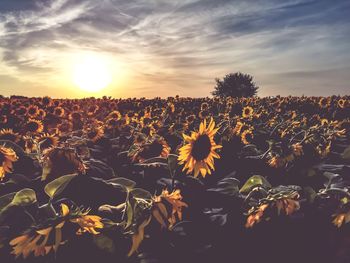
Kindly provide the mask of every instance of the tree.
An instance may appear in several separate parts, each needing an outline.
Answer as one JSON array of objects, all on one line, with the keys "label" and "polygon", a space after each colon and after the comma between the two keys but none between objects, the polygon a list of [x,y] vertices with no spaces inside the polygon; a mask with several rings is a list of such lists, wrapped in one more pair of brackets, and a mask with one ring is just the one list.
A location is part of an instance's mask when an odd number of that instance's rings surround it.
[{"label": "tree", "polygon": [[221,80],[218,78],[215,79],[216,83],[214,90],[211,94],[217,97],[250,97],[255,96],[259,87],[253,82],[253,78],[251,75],[238,72],[236,73],[232,73],[228,74]]}]

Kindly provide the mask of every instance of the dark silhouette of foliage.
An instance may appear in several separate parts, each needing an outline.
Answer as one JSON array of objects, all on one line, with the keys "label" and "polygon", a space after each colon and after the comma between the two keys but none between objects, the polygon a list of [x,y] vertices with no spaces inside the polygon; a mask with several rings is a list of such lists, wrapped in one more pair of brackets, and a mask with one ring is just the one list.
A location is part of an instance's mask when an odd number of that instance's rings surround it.
[{"label": "dark silhouette of foliage", "polygon": [[259,87],[253,82],[253,78],[251,75],[242,73],[238,71],[237,73],[233,73],[227,74],[222,80],[216,77],[216,85],[212,94],[213,96],[218,97],[250,97],[255,96]]}]

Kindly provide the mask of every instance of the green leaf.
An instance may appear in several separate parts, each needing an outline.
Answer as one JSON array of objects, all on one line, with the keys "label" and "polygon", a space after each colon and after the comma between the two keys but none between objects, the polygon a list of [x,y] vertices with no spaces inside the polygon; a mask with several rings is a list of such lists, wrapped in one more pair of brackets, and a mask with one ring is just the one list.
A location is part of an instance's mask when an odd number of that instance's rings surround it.
[{"label": "green leaf", "polygon": [[93,236],[93,240],[97,247],[100,249],[109,253],[114,253],[115,251],[115,245],[113,240],[105,235],[101,234],[99,234]]},{"label": "green leaf", "polygon": [[4,208],[5,208],[11,203],[13,199],[16,194],[16,192],[12,192],[14,193],[10,193],[0,197],[0,214],[1,212]]},{"label": "green leaf", "polygon": [[121,177],[117,178],[114,178],[107,181],[108,183],[121,185],[127,188],[128,192],[129,191],[135,187],[136,184],[137,183],[129,179]]},{"label": "green leaf", "polygon": [[134,211],[135,201],[128,193],[128,197],[126,203],[126,213],[127,217],[126,222],[126,227],[124,228],[127,228],[131,226],[133,222],[134,218]]},{"label": "green leaf", "polygon": [[254,175],[247,180],[240,190],[240,193],[247,193],[251,191],[254,188],[258,186],[260,186],[264,188],[271,188],[271,184],[262,176],[258,175]]},{"label": "green leaf", "polygon": [[65,175],[58,178],[47,184],[44,189],[46,194],[52,199],[61,193],[67,186],[70,182],[71,180],[77,176],[77,174],[71,174],[69,175]]},{"label": "green leaf", "polygon": [[171,175],[171,177],[174,177],[176,168],[177,168],[178,164],[178,156],[174,154],[169,154],[168,157],[168,165]]},{"label": "green leaf", "polygon": [[342,156],[343,159],[350,160],[350,146],[348,146],[344,151],[341,156]]},{"label": "green leaf", "polygon": [[139,188],[136,188],[132,190],[131,193],[134,198],[138,198],[148,200],[152,200],[152,196],[151,193],[143,189]]},{"label": "green leaf", "polygon": [[11,205],[18,206],[25,206],[33,204],[37,202],[36,194],[34,190],[27,188],[24,189],[16,193],[12,201],[11,200]]},{"label": "green leaf", "polygon": [[134,165],[141,166],[168,166],[168,162],[166,158],[160,157],[153,157],[155,158],[151,158],[146,160],[141,163],[138,163]]}]

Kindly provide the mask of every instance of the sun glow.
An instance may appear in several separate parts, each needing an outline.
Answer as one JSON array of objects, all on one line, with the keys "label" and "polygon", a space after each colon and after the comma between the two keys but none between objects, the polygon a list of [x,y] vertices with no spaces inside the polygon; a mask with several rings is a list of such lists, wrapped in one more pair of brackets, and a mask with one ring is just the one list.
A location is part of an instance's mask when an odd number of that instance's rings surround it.
[{"label": "sun glow", "polygon": [[74,84],[82,90],[88,92],[95,93],[101,91],[107,87],[112,81],[112,75],[111,70],[109,66],[108,60],[102,56],[94,54],[88,54],[79,59],[79,60],[75,65],[73,69],[73,80]]}]

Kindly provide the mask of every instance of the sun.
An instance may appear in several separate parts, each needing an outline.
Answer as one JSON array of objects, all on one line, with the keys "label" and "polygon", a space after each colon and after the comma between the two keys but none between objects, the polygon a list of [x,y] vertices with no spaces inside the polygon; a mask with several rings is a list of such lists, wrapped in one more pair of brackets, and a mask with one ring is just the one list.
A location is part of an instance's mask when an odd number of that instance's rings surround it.
[{"label": "sun", "polygon": [[82,90],[82,91],[94,93],[101,91],[105,88],[110,84],[112,80],[112,76],[111,71],[109,67],[108,62],[104,57],[97,55],[93,54],[89,54],[80,58],[79,61],[75,65],[73,69],[73,80],[74,84]]}]

